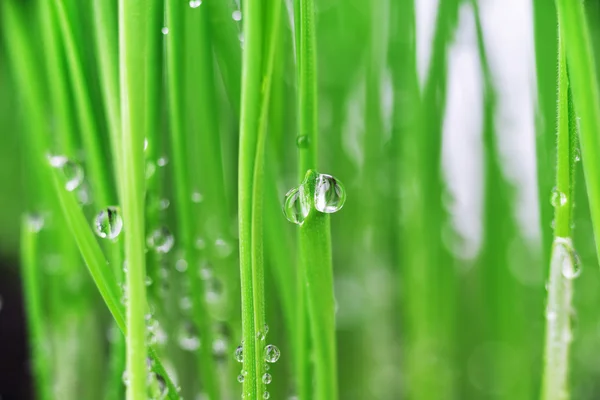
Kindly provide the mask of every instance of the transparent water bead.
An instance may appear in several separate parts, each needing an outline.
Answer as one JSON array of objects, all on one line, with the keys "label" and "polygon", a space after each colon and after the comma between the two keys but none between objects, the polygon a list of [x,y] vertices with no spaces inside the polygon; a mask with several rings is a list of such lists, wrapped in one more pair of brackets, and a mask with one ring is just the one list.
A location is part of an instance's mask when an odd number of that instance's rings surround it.
[{"label": "transparent water bead", "polygon": [[267,391],[266,390],[263,394],[263,399],[269,399],[270,397],[270,393]]},{"label": "transparent water bead", "polygon": [[315,207],[318,211],[325,213],[334,213],[340,210],[344,205],[346,198],[346,193],[344,187],[337,179],[330,175],[323,174],[319,174],[316,179],[317,179],[315,189],[314,199]]},{"label": "transparent water bead", "polygon": [[73,191],[80,186],[84,178],[84,173],[83,169],[81,165],[68,159],[67,157],[58,155],[60,156],[50,156],[48,157],[50,165],[55,168],[60,170],[65,179],[65,188],[69,191]]},{"label": "transparent water bead", "polygon": [[305,185],[300,186],[292,189],[285,194],[284,205],[283,209],[284,213],[288,221],[301,226],[308,215],[310,210],[310,205],[305,194]]},{"label": "transparent water bead", "polygon": [[236,10],[232,12],[232,17],[234,21],[241,21],[242,17],[242,12],[240,10]]},{"label": "transparent water bead", "polygon": [[580,276],[582,270],[581,261],[578,254],[574,248],[571,239],[558,237],[554,242],[554,251],[557,254],[552,257],[556,256],[561,258],[561,272],[564,278],[571,280]]},{"label": "transparent water bead", "polygon": [[95,232],[100,238],[114,239],[118,237],[122,230],[123,224],[122,216],[120,216],[118,207],[114,207],[110,206],[100,211],[97,215],[94,221],[94,226]]},{"label": "transparent water bead", "polygon": [[168,27],[164,27],[161,29],[161,33],[164,35],[167,35],[169,33],[169,29]]},{"label": "transparent water bead", "polygon": [[271,344],[266,346],[264,350],[265,354],[265,361],[270,362],[268,363],[273,363],[277,362],[280,357],[280,351],[275,345],[271,345]]},{"label": "transparent water bead", "polygon": [[44,225],[44,217],[40,214],[34,213],[32,213],[27,215],[27,225],[30,231],[36,233],[40,232],[42,229]]},{"label": "transparent water bead", "polygon": [[298,135],[296,139],[296,144],[298,148],[308,148],[309,146],[309,136],[307,135]]},{"label": "transparent water bead", "polygon": [[245,378],[243,374],[239,374],[237,378],[237,380],[239,383],[243,383],[244,382],[244,378]]},{"label": "transparent water bead", "polygon": [[243,355],[243,346],[241,345],[239,345],[236,349],[234,353],[234,357],[237,362],[242,363],[243,363],[244,358]]},{"label": "transparent water bead", "polygon": [[567,197],[565,193],[561,192],[556,188],[554,188],[551,195],[551,204],[555,207],[564,206],[567,202]]},{"label": "transparent water bead", "polygon": [[189,2],[189,6],[192,8],[198,8],[202,3],[202,1],[200,0],[190,0]]},{"label": "transparent water bead", "polygon": [[265,384],[270,384],[272,381],[272,376],[268,373],[264,373],[262,377],[262,382]]},{"label": "transparent water bead", "polygon": [[178,341],[179,345],[183,350],[192,351],[197,350],[200,346],[200,340],[198,337],[192,324],[188,322],[186,322],[181,325],[178,336]]},{"label": "transparent water bead", "polygon": [[166,227],[162,227],[155,230],[148,236],[147,241],[148,246],[154,250],[158,253],[168,253],[171,249],[173,247],[174,241],[173,235],[171,233]]}]

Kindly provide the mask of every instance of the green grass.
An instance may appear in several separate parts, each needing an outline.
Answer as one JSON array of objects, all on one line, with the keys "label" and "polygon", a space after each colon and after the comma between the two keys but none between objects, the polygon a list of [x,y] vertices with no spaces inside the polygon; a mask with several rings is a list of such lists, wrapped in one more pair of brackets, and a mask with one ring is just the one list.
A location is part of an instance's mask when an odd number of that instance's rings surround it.
[{"label": "green grass", "polygon": [[[539,217],[539,240],[525,235],[520,214],[523,190],[506,171],[517,159],[505,157],[506,93],[516,82],[500,80],[497,72],[508,65],[521,68],[522,59],[498,60],[487,2],[440,0],[433,23],[429,65],[420,65],[417,0],[375,2],[306,0],[184,1],[95,0],[89,4],[71,0],[33,1],[4,0],[1,5],[0,92],[0,186],[5,190],[0,209],[0,252],[20,261],[35,398],[86,399],[269,399],[331,400],[340,399],[594,399],[598,397],[598,273],[600,222],[600,126],[596,60],[598,9],[594,4],[557,0],[556,5],[534,0],[530,33],[535,41],[535,115],[521,115],[535,121],[536,150],[524,164],[536,166]],[[446,125],[456,83],[452,64],[465,48],[477,56],[480,76],[457,75],[467,83],[480,78],[481,109],[480,154],[460,154],[480,160],[481,181],[470,189],[482,204],[476,255],[462,255],[445,165]],[[330,174],[344,184],[348,198],[342,210],[329,216],[314,207],[317,174]],[[94,217],[108,206],[118,206],[124,228],[114,241],[94,235]],[[282,211],[285,192],[301,184],[307,213],[301,225],[289,223]],[[49,165],[47,155],[63,155],[84,171],[84,180],[74,191],[66,190],[64,172]],[[173,247],[163,252],[148,239],[156,232],[172,234]],[[564,278],[576,257],[586,266],[579,279]],[[276,364],[264,359],[268,344],[282,350]],[[464,43],[466,15],[475,22]],[[233,358],[236,347],[243,343],[243,363]]]}]

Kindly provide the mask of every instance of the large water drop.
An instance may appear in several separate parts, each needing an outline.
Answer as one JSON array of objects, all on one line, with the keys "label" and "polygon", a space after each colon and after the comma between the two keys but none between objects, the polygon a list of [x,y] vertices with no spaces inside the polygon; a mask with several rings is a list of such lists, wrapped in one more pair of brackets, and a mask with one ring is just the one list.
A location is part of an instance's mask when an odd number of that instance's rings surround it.
[{"label": "large water drop", "polygon": [[316,179],[317,179],[315,189],[314,199],[315,207],[318,211],[325,213],[334,213],[340,210],[344,205],[346,198],[346,193],[344,187],[337,179],[330,175],[323,174],[319,174]]},{"label": "large water drop", "polygon": [[310,207],[305,195],[305,185],[300,186],[292,189],[285,194],[283,211],[287,219],[291,222],[298,225],[302,225],[302,224],[309,213]]},{"label": "large water drop", "polygon": [[266,346],[264,350],[265,356],[265,361],[266,361],[270,363],[275,363],[280,357],[280,350],[274,345],[270,345],[272,344]]},{"label": "large water drop", "polygon": [[119,209],[116,207],[107,207],[99,212],[94,220],[94,224],[95,232],[98,236],[102,238],[113,239],[117,238],[121,231],[123,226],[123,221],[119,213]]}]

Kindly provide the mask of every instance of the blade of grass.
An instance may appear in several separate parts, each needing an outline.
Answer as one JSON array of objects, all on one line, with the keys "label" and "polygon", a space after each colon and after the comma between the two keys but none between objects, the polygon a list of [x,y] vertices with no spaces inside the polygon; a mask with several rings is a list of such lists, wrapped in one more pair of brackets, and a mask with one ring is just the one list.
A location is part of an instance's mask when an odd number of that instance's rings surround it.
[{"label": "blade of grass", "polygon": [[[186,38],[183,12],[187,4],[171,1],[166,3],[167,9],[167,26],[169,30],[167,37],[167,76],[169,111],[170,135],[173,154],[172,162],[174,174],[175,190],[174,205],[177,217],[177,238],[179,242],[179,247],[184,250],[186,259],[189,265],[198,265],[197,251],[194,246],[194,225],[191,217],[192,213],[192,192],[188,173],[189,165],[186,149],[189,144],[185,139],[184,111],[183,72],[183,51]],[[195,268],[187,268],[186,273],[189,281],[193,308],[193,321],[205,343],[212,343],[211,319],[207,311],[204,283],[199,277]],[[204,388],[210,399],[220,399],[220,391],[216,374],[217,369],[211,351],[211,346],[201,346],[199,350],[199,360]]]},{"label": "blade of grass", "polygon": [[[262,391],[262,378],[259,373],[263,366],[262,348],[257,341],[257,330],[262,329],[257,323],[264,322],[264,293],[255,293],[263,287],[261,283],[257,282],[260,278],[254,268],[261,265],[262,255],[258,255],[252,241],[254,234],[254,209],[255,203],[253,186],[256,167],[261,98],[261,82],[263,62],[263,36],[262,23],[263,9],[260,1],[250,0],[243,3],[244,27],[244,47],[242,66],[241,102],[241,119],[240,123],[238,193],[240,269],[241,281],[243,357],[243,370],[246,375],[243,382],[243,394],[246,398],[257,399]],[[260,288],[255,287],[256,282]]]},{"label": "blade of grass", "polygon": [[579,118],[579,136],[582,162],[589,201],[598,260],[600,260],[600,113],[600,96],[598,88],[597,72],[591,40],[583,7],[583,3],[577,1],[563,0],[556,0],[560,36],[563,38],[575,111]]},{"label": "blade of grass", "polygon": [[145,164],[143,152],[146,126],[145,103],[146,81],[146,41],[145,36],[147,11],[145,1],[119,0],[119,57],[122,136],[121,147],[123,166],[122,206],[124,219],[125,245],[125,255],[128,267],[126,276],[127,304],[127,344],[126,361],[129,384],[126,392],[128,400],[140,400],[146,398],[146,356],[147,358],[145,316],[147,309],[145,278],[145,225],[144,220]]},{"label": "blade of grass", "polygon": [[[314,398],[320,400],[334,400],[338,398],[335,329],[335,308],[333,290],[333,272],[331,250],[331,239],[329,215],[312,209],[299,230],[300,257],[299,266],[301,277],[299,281],[305,284],[305,290],[298,292],[298,298],[306,297],[312,345],[314,350],[315,380],[315,389]],[[308,180],[308,192],[311,197],[314,193],[316,180],[317,155],[318,141],[317,75],[314,2],[310,0],[299,0],[299,15],[296,44],[299,44],[298,71],[299,97],[299,135],[306,135],[307,147],[299,148],[299,173],[303,180],[305,173]],[[300,374],[299,391],[302,395],[311,397],[306,387],[310,383]],[[306,343],[300,330],[296,345]],[[302,320],[304,311],[300,310],[298,318]],[[299,370],[305,370],[300,363]],[[301,325],[295,328],[301,330]]]},{"label": "blade of grass", "polygon": [[43,314],[42,286],[40,281],[41,271],[38,256],[38,230],[33,224],[37,223],[31,220],[32,216],[26,216],[22,219],[21,228],[21,254],[24,291],[27,311],[27,321],[29,332],[37,398],[44,400],[49,400],[53,398],[51,387],[51,376],[48,344],[46,323]]},{"label": "blade of grass", "polygon": [[541,398],[545,400],[562,400],[570,398],[569,389],[569,354],[571,338],[572,288],[572,281],[563,275],[565,266],[573,269],[572,239],[574,180],[574,143],[576,139],[576,127],[575,116],[571,113],[568,75],[564,44],[559,32],[558,51],[558,81],[557,139],[556,188],[554,194],[555,217],[554,240],[551,253],[546,316],[546,336],[542,390]]}]

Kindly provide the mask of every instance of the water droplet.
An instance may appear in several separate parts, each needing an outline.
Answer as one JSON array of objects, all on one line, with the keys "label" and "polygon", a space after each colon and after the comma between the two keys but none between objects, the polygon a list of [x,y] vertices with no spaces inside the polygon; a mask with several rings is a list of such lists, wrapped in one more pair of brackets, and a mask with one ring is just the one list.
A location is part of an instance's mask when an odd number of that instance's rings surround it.
[{"label": "water droplet", "polygon": [[224,356],[222,355],[225,355],[227,348],[227,343],[225,339],[221,337],[213,340],[212,351],[213,349],[213,354],[214,356],[220,358]]},{"label": "water droplet", "polygon": [[556,188],[554,188],[551,195],[551,204],[555,207],[564,206],[567,202],[567,198],[566,194],[561,192]]},{"label": "water droplet", "polygon": [[309,136],[307,135],[298,135],[296,139],[296,144],[298,148],[308,148],[309,146]]},{"label": "water droplet", "polygon": [[55,168],[60,170],[65,180],[65,187],[68,191],[72,191],[76,189],[82,182],[84,178],[84,173],[83,168],[79,164],[74,162],[70,160],[64,156],[49,156],[48,158],[51,166]]},{"label": "water droplet", "polygon": [[157,166],[162,167],[163,167],[168,164],[168,158],[164,156],[162,157],[160,157],[157,161]]},{"label": "water droplet", "polygon": [[301,226],[302,224],[309,213],[310,207],[306,198],[305,193],[304,185],[292,189],[285,194],[283,211],[288,221]]},{"label": "water droplet", "polygon": [[166,227],[161,227],[152,232],[147,239],[147,243],[149,247],[153,249],[158,253],[168,253],[171,249],[173,247],[174,241],[173,235],[171,233]]},{"label": "water droplet", "polygon": [[556,310],[549,308],[546,310],[546,318],[548,321],[552,321],[556,320],[557,316]]},{"label": "water droplet", "polygon": [[191,351],[197,350],[200,346],[200,341],[198,337],[192,324],[188,322],[186,322],[181,325],[179,332],[178,339],[179,346],[184,350]]},{"label": "water droplet", "polygon": [[244,381],[244,375],[240,374],[239,374],[237,378],[237,380],[239,383],[243,383]]},{"label": "water droplet", "polygon": [[330,175],[323,174],[319,174],[316,179],[317,179],[315,189],[314,199],[315,207],[318,211],[325,213],[333,213],[339,211],[344,205],[346,198],[346,193],[344,187],[337,179]]},{"label": "water droplet", "polygon": [[221,258],[225,258],[227,257],[231,254],[233,250],[233,246],[227,241],[222,238],[218,238],[215,242],[215,251],[218,257]]},{"label": "water droplet", "polygon": [[117,238],[121,231],[123,226],[123,221],[119,213],[119,208],[111,206],[100,211],[95,218],[94,223],[95,233],[102,238],[113,239]]},{"label": "water droplet", "polygon": [[189,6],[194,9],[199,7],[202,3],[202,1],[200,0],[190,0],[189,2]]},{"label": "water droplet", "polygon": [[125,386],[127,386],[129,385],[129,381],[128,372],[126,371],[124,371],[122,375],[122,380]]},{"label": "water droplet", "polygon": [[192,307],[192,302],[190,298],[191,297],[184,296],[186,297],[182,297],[179,302],[180,309],[185,310],[190,310]]},{"label": "water droplet", "polygon": [[153,162],[149,161],[146,164],[145,175],[146,179],[150,179],[154,174],[156,170],[156,166]]},{"label": "water droplet", "polygon": [[581,153],[579,148],[575,148],[574,153],[574,161],[577,162],[581,161]]},{"label": "water droplet", "polygon": [[158,206],[159,210],[166,210],[170,205],[170,201],[167,199],[161,199],[159,202]]},{"label": "water droplet", "polygon": [[150,276],[146,276],[145,281],[145,285],[147,286],[151,286],[153,282]]},{"label": "water droplet", "polygon": [[163,27],[161,30],[161,31],[163,35],[167,35],[169,32],[169,28],[167,27]]},{"label": "water droplet", "polygon": [[272,380],[272,376],[268,373],[264,373],[262,377],[262,382],[265,384],[270,384]]},{"label": "water droplet", "polygon": [[197,238],[195,244],[196,248],[200,250],[204,249],[206,247],[206,243],[205,243],[204,239],[200,238]]},{"label": "water droplet", "polygon": [[148,147],[148,139],[146,138],[144,138],[144,151],[146,151]]},{"label": "water droplet", "polygon": [[236,10],[232,12],[232,17],[234,21],[241,21],[242,17],[242,12],[240,10]]},{"label": "water droplet", "polygon": [[192,193],[192,202],[197,203],[201,203],[203,199],[203,195],[200,192],[196,191]]},{"label": "water droplet", "polygon": [[44,218],[41,214],[35,213],[31,213],[27,215],[27,225],[30,231],[36,233],[40,232],[42,229],[44,225]]},{"label": "water droplet", "polygon": [[269,362],[270,363],[274,363],[279,359],[280,355],[280,350],[274,345],[269,344],[265,348],[265,361]]},{"label": "water droplet", "polygon": [[263,394],[263,399],[267,400],[268,399],[270,398],[270,393],[267,391],[266,390]]},{"label": "water droplet", "polygon": [[175,266],[176,270],[180,272],[184,272],[187,270],[188,266],[188,264],[186,260],[184,259],[180,259],[176,261]]},{"label": "water droplet", "polygon": [[241,345],[237,347],[234,353],[234,357],[237,362],[242,363],[244,359],[243,354],[243,346]]},{"label": "water droplet", "polygon": [[557,237],[554,242],[554,247],[552,259],[561,262],[561,272],[564,278],[571,280],[577,278],[581,273],[582,268],[581,265],[581,261],[578,254],[574,248],[570,238],[565,238]]}]

